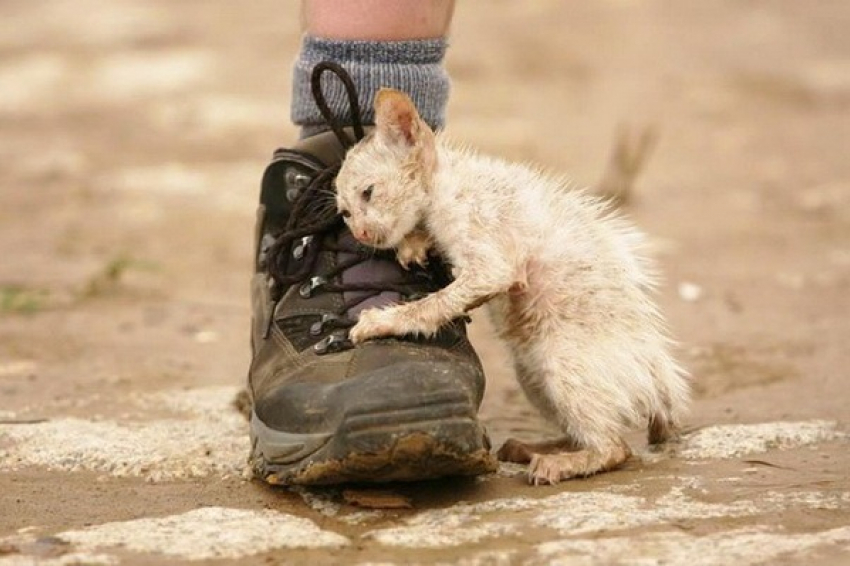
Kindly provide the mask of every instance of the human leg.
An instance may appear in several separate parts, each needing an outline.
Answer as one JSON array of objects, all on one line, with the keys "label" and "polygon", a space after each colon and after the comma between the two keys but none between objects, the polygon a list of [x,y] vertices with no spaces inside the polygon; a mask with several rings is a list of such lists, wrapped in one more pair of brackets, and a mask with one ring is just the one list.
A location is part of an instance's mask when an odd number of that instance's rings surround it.
[{"label": "human leg", "polygon": [[302,0],[302,27],[307,34],[330,39],[349,40],[391,41],[443,38],[447,35],[454,10],[454,0],[397,0],[393,1],[379,0]]},{"label": "human leg", "polygon": [[[419,108],[424,120],[434,129],[444,125],[450,83],[443,62],[447,46],[446,36],[454,4],[448,0],[419,1],[415,0],[388,1],[374,0],[356,0],[349,2],[338,2],[327,0],[306,0],[303,5],[304,34],[300,53],[294,64],[291,113],[293,123],[300,126],[304,137],[323,131],[326,126],[312,99],[310,75],[315,65],[321,61],[332,61],[342,65],[351,76],[358,88],[360,112],[367,124],[374,120],[373,99],[379,87],[390,87],[408,93]],[[344,90],[337,81],[328,81],[322,85],[330,107],[335,116],[344,121],[351,120]]]},{"label": "human leg", "polygon": [[[445,51],[444,37],[420,39],[430,27],[423,24],[422,33],[400,41],[375,41],[306,36],[293,75],[293,121],[302,127],[302,140],[292,148],[278,150],[263,179],[257,232],[255,273],[252,282],[253,321],[252,342],[253,358],[250,370],[252,465],[258,476],[273,484],[323,484],[350,481],[409,480],[456,474],[478,474],[495,467],[484,430],[476,418],[483,391],[483,370],[467,340],[462,320],[451,324],[433,339],[380,340],[354,347],[346,336],[363,308],[392,304],[435,291],[449,279],[438,259],[425,268],[401,269],[392,253],[377,253],[358,244],[323,200],[333,193],[332,181],[347,144],[333,133],[317,107],[310,88],[313,68],[322,58],[336,62],[351,73],[362,108],[370,107],[377,87],[388,84],[433,101],[434,121],[441,121],[449,83],[440,62]],[[306,29],[339,30],[346,18],[326,28],[324,18],[338,18],[356,5],[386,19],[376,2],[305,2]],[[320,86],[335,121],[351,124],[348,96],[335,78],[326,75]],[[451,6],[451,2],[385,2],[389,15],[401,5]],[[332,4],[343,11],[322,12]]]}]

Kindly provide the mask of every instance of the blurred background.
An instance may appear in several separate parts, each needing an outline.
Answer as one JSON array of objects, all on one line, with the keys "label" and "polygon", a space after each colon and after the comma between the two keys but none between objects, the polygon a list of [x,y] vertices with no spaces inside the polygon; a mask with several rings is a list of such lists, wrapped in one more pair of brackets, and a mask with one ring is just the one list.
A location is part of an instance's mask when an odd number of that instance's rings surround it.
[{"label": "blurred background", "polygon": [[[788,0],[695,2],[607,0],[587,2],[458,2],[447,64],[454,81],[447,126],[454,138],[508,159],[535,161],[589,186],[600,178],[620,127],[655,129],[660,141],[638,182],[631,213],[657,241],[667,279],[663,294],[675,330],[701,377],[697,388],[718,392],[751,381],[827,372],[845,353],[839,345],[848,338],[848,271],[850,267],[850,146],[850,6],[839,0],[810,5]],[[58,395],[94,387],[103,375],[127,377],[127,387],[151,387],[162,373],[179,381],[229,383],[242,379],[247,362],[247,296],[253,221],[261,172],[274,147],[292,143],[298,133],[288,122],[291,65],[299,45],[299,18],[296,3],[256,0],[246,3],[196,1],[86,0],[37,2],[5,0],[0,6],[0,276],[0,356],[35,361],[46,374],[62,374],[47,387],[20,385],[15,396]]]},{"label": "blurred background", "polygon": [[[527,1],[459,1],[446,65],[454,81],[448,116],[451,137],[511,160],[534,161],[590,186],[601,178],[620,127],[654,129],[660,140],[637,183],[629,213],[654,239],[666,278],[660,296],[698,394],[692,424],[816,418],[847,420],[850,312],[850,4],[844,0],[717,0],[706,2],[663,0]],[[67,399],[98,396],[104,415],[120,414],[123,396],[173,387],[239,386],[248,365],[248,296],[254,216],[261,174],[274,148],[294,142],[298,132],[289,124],[290,68],[300,41],[298,3],[267,0],[240,2],[200,0],[2,0],[0,8],[0,410],[61,406],[68,416],[85,412]],[[497,442],[509,435],[532,436],[544,429],[516,391],[484,321],[477,320],[472,328],[490,377],[483,412]]]}]

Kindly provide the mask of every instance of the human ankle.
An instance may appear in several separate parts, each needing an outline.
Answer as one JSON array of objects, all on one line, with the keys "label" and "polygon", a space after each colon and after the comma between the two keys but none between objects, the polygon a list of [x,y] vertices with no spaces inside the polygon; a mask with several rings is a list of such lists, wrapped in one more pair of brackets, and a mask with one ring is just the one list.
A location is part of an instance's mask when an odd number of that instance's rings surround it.
[{"label": "human ankle", "polygon": [[[423,119],[431,128],[441,128],[445,120],[445,112],[450,86],[448,74],[442,64],[447,46],[446,38],[393,41],[337,40],[304,35],[302,48],[293,70],[293,85],[291,115],[293,123],[301,127],[301,138],[308,137],[328,129],[313,100],[310,84],[310,76],[316,63],[327,60],[340,64],[350,73],[358,91],[360,108],[364,123],[370,124],[374,122],[373,98],[380,87],[391,87],[409,94],[418,108]],[[333,114],[345,123],[351,119],[348,103],[342,84],[331,79],[323,82],[323,91]]]}]

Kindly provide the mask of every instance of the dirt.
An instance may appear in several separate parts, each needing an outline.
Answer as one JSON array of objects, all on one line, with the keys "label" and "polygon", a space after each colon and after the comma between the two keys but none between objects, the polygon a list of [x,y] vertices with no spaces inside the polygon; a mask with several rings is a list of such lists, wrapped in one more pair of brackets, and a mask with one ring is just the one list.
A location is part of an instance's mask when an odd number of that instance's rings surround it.
[{"label": "dirt", "polygon": [[[692,2],[608,0],[589,3],[459,2],[447,63],[454,82],[448,114],[451,135],[496,156],[537,162],[588,186],[600,180],[620,127],[655,131],[657,142],[628,204],[629,213],[654,239],[665,277],[659,297],[698,393],[683,444],[660,454],[646,451],[641,434],[630,439],[637,455],[620,471],[553,487],[529,488],[516,465],[480,480],[454,479],[390,487],[415,508],[365,511],[346,504],[341,490],[284,490],[249,481],[241,474],[244,430],[230,402],[245,378],[248,361],[248,291],[254,214],[262,170],[274,147],[291,143],[298,134],[288,122],[290,66],[299,42],[297,6],[279,2],[52,1],[38,3],[9,0],[0,5],[0,298],[0,565],[47,561],[141,564],[190,560],[240,563],[463,563],[467,564],[630,563],[747,564],[768,563],[846,564],[850,557],[850,455],[846,435],[850,421],[850,159],[850,4],[837,0],[808,4],[789,0]],[[482,415],[496,446],[510,436],[533,441],[552,433],[523,399],[484,320],[477,316],[471,330],[489,377]],[[178,457],[166,451],[183,440],[188,450]]]}]

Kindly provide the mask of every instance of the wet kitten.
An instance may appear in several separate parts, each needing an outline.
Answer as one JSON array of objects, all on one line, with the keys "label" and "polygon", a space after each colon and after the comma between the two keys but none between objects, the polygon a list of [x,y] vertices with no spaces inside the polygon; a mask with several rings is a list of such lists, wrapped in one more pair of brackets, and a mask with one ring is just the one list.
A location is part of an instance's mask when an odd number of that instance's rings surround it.
[{"label": "wet kitten", "polygon": [[558,424],[567,437],[562,441],[530,445],[511,440],[500,449],[499,458],[528,463],[531,483],[548,483],[609,470],[623,463],[631,453],[622,435],[631,427],[648,425],[650,443],[661,443],[674,433],[690,397],[686,375],[672,357],[662,317],[649,294],[654,282],[651,263],[642,253],[644,237],[596,198],[523,165],[512,164],[453,147],[422,121],[407,95],[385,88],[376,96],[376,130],[348,152],[337,180],[337,205],[356,239],[378,248],[397,248],[400,262],[423,261],[432,244],[454,267],[455,282],[419,301],[363,312],[349,334],[354,343],[380,336],[411,334],[432,335],[444,324],[485,302],[497,332],[509,344],[519,382],[531,402],[547,417]]}]

